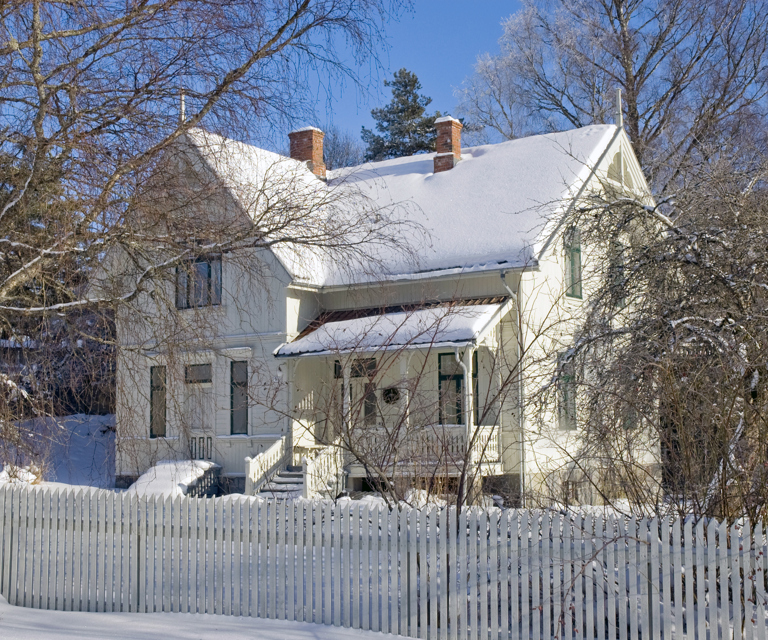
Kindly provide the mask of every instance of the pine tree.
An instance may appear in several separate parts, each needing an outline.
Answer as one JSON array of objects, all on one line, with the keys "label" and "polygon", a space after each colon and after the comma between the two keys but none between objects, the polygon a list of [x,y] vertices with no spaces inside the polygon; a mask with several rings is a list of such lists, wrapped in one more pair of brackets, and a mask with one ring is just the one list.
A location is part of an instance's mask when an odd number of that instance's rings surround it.
[{"label": "pine tree", "polygon": [[431,102],[431,98],[418,94],[422,87],[416,75],[404,68],[394,73],[394,80],[385,80],[385,86],[392,88],[392,100],[386,107],[371,110],[371,114],[376,122],[376,133],[364,127],[362,129],[362,138],[366,145],[365,161],[374,161],[411,155],[422,152],[434,152],[436,136],[434,125],[435,119],[441,116],[440,111],[430,116],[425,113],[427,107]]}]

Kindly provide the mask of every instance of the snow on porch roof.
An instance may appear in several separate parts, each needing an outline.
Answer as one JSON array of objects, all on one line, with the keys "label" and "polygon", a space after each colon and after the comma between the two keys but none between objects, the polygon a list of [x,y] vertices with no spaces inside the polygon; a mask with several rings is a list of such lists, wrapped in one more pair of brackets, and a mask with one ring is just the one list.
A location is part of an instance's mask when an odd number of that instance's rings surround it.
[{"label": "snow on porch roof", "polygon": [[373,352],[389,350],[464,346],[475,342],[483,330],[500,319],[504,302],[503,298],[488,299],[489,304],[478,304],[476,300],[464,304],[442,305],[412,310],[393,311],[339,320],[325,321],[309,333],[305,332],[292,342],[281,345],[273,354],[278,357],[320,356],[352,352]]}]

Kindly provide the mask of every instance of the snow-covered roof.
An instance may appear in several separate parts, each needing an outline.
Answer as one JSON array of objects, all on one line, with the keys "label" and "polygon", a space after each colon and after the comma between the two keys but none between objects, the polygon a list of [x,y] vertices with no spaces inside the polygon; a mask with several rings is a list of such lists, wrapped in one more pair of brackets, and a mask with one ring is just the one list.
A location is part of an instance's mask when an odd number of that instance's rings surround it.
[{"label": "snow-covered roof", "polygon": [[[420,250],[419,272],[460,268],[464,270],[531,265],[543,241],[547,225],[575,196],[606,148],[617,129],[612,125],[595,125],[565,132],[527,137],[502,143],[462,149],[462,159],[453,169],[435,174],[433,170],[433,154],[425,154],[372,163],[356,168],[329,172],[329,180],[344,178],[360,185],[382,205],[405,201],[416,205],[416,221],[426,227],[431,237],[431,246]],[[389,268],[391,274],[406,273],[412,269],[394,256]]]},{"label": "snow-covered roof", "polygon": [[328,172],[327,183],[315,177],[303,163],[255,147],[193,129],[188,138],[203,151],[209,164],[231,188],[244,207],[253,209],[259,188],[279,188],[280,182],[290,182],[297,198],[319,198],[324,189],[355,187],[380,207],[406,206],[411,221],[423,226],[429,236],[426,244],[417,233],[409,241],[424,243],[412,249],[420,257],[415,265],[411,257],[397,251],[376,255],[380,265],[374,272],[352,273],[308,256],[299,247],[294,254],[284,248],[275,251],[291,275],[317,285],[343,284],[375,278],[392,279],[449,270],[461,272],[527,266],[533,264],[557,216],[577,194],[618,130],[614,125],[595,125],[568,131],[528,137],[501,143],[462,149],[462,159],[452,170],[433,173],[433,154],[422,154]]},{"label": "snow-covered roof", "polygon": [[352,352],[375,352],[388,350],[431,347],[438,348],[461,346],[473,343],[481,332],[494,320],[494,316],[501,308],[501,304],[483,305],[457,305],[434,307],[412,311],[405,311],[325,323],[310,333],[290,343],[284,344],[274,352],[277,357],[286,357],[312,355],[327,355]]}]

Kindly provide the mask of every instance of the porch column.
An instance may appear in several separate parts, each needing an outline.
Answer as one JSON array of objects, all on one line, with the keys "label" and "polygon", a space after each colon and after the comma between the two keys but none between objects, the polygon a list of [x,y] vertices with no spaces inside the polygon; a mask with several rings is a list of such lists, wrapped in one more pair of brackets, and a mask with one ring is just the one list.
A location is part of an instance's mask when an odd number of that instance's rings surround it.
[{"label": "porch column", "polygon": [[475,350],[475,346],[468,346],[465,350],[463,355],[464,387],[464,406],[467,444],[469,445],[471,439],[474,434],[474,405],[473,372],[472,368],[473,362],[473,357]]},{"label": "porch column", "polygon": [[351,377],[351,359],[347,358],[342,365],[342,417],[343,427],[347,434],[351,431],[350,391]]},{"label": "porch column", "polygon": [[403,424],[407,434],[410,424],[410,414],[409,410],[410,402],[410,392],[408,388],[407,381],[409,366],[412,352],[405,355],[401,355],[399,364],[400,366],[400,384],[401,394],[400,396],[401,408],[403,416]]},{"label": "porch column", "polygon": [[293,417],[294,409],[293,405],[295,368],[297,363],[292,359],[288,359],[285,365],[286,403],[286,410],[285,425],[282,430],[286,438],[286,450],[291,452],[290,456],[292,464],[293,440]]}]

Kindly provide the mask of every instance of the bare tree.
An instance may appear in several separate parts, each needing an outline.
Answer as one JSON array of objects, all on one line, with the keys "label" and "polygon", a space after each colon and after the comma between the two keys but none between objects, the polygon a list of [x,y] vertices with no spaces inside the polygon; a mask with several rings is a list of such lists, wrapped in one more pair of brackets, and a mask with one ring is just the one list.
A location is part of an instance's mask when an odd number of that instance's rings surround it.
[{"label": "bare tree", "polygon": [[325,133],[324,142],[324,162],[329,170],[356,166],[362,164],[364,155],[364,148],[361,141],[353,136],[348,132],[342,130],[335,125],[328,128]]},{"label": "bare tree", "polygon": [[[0,268],[0,322],[4,338],[20,345],[44,345],[39,350],[22,349],[25,366],[4,368],[2,408],[3,438],[17,454],[29,443],[15,427],[23,409],[37,415],[53,412],[56,406],[40,389],[50,386],[42,379],[52,367],[34,362],[46,356],[47,346],[65,334],[72,351],[84,343],[113,345],[114,335],[101,321],[91,324],[77,320],[93,313],[115,318],[138,309],[132,303],[149,294],[185,260],[206,251],[220,252],[241,246],[309,245],[336,248],[361,246],[370,227],[354,227],[354,237],[341,241],[341,234],[353,228],[349,219],[300,233],[298,219],[318,219],[323,197],[289,188],[279,207],[251,192],[244,208],[255,214],[256,227],[207,228],[184,223],[180,212],[206,194],[206,187],[176,192],[174,206],[163,209],[156,204],[169,201],[159,188],[160,180],[189,159],[186,149],[201,124],[235,138],[269,134],[269,127],[306,115],[306,75],[312,71],[350,75],[332,44],[341,33],[360,59],[376,55],[381,22],[391,4],[370,0],[326,0],[182,3],[176,0],[130,3],[87,2],[70,5],[34,0],[5,6],[0,13],[0,213],[2,260]],[[106,262],[117,257],[132,268],[122,280],[104,278]],[[114,350],[106,349],[107,363],[114,357]],[[210,149],[224,153],[213,141]]]},{"label": "bare tree", "polygon": [[765,330],[766,258],[765,217],[766,213],[765,168],[761,161],[745,169],[723,160],[695,173],[699,188],[664,204],[674,215],[664,216],[659,207],[608,191],[579,208],[570,223],[579,227],[583,241],[603,257],[584,272],[584,287],[590,291],[583,319],[576,329],[569,349],[559,354],[556,374],[542,393],[552,399],[566,383],[573,388],[580,435],[579,445],[566,453],[580,480],[600,492],[607,502],[629,505],[637,512],[692,514],[728,518],[747,516],[754,520],[764,515],[768,498],[765,492],[766,448],[766,363],[768,352]]},{"label": "bare tree", "polygon": [[704,2],[640,0],[553,2],[527,1],[524,8],[505,21],[499,56],[480,56],[474,73],[461,92],[462,108],[468,119],[505,138],[611,121],[613,90],[622,88],[624,99],[624,124],[643,168],[659,194],[675,191],[690,168],[726,153],[734,154],[745,140],[750,145],[763,136],[766,114],[768,15],[764,2],[757,0],[710,0]]}]

